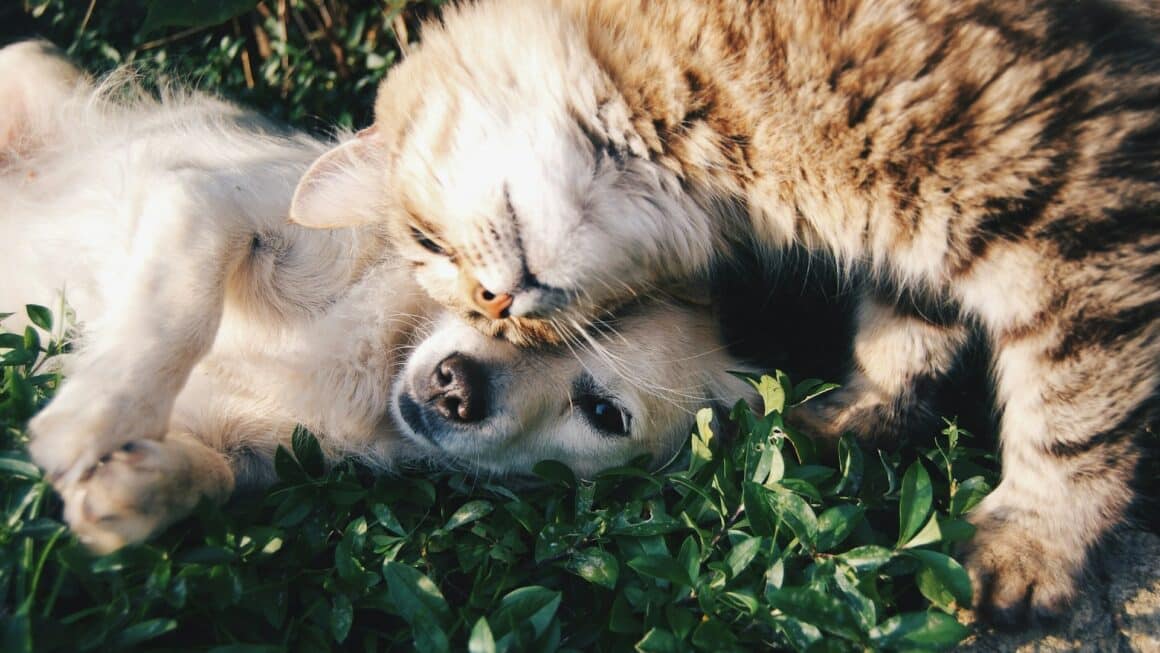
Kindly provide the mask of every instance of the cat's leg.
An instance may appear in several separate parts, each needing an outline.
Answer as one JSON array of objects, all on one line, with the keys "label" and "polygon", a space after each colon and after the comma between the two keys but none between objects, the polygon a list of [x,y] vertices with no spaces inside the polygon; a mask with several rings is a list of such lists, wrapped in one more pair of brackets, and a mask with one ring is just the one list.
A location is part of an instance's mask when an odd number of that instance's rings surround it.
[{"label": "cat's leg", "polygon": [[789,415],[790,423],[828,441],[835,440],[846,432],[870,444],[902,434],[931,418],[926,403],[930,390],[951,368],[968,337],[968,329],[957,320],[915,309],[912,303],[865,292],[860,298],[851,372],[842,387],[792,410]]},{"label": "cat's leg", "polygon": [[[1000,625],[1057,616],[1074,596],[1090,550],[1123,518],[1132,498],[1131,481],[1140,455],[1137,439],[1156,432],[1160,418],[1157,393],[1159,326],[1145,297],[1142,309],[1129,306],[1090,305],[1069,315],[1064,309],[1042,311],[1034,323],[996,335],[996,395],[1003,412],[1001,426],[1003,481],[969,516],[978,529],[967,549],[965,562],[974,583],[976,608]],[[1109,316],[1110,320],[1090,315],[1092,310]],[[1143,288],[1134,298],[1147,294]]]},{"label": "cat's leg", "polygon": [[163,440],[140,440],[131,442],[104,456],[79,479],[61,492],[65,507],[64,516],[73,531],[86,546],[97,553],[107,553],[129,544],[142,542],[190,513],[202,498],[223,503],[232,493],[235,483],[234,474],[222,453],[207,446],[193,436],[183,432],[169,432]]},{"label": "cat's leg", "polygon": [[137,209],[132,241],[125,252],[108,252],[109,257],[125,257],[118,267],[120,279],[104,316],[88,316],[83,344],[67,379],[53,401],[30,424],[32,456],[62,493],[103,458],[128,443],[164,437],[174,402],[195,363],[212,345],[223,311],[225,280],[247,252],[251,232],[228,189],[210,185],[207,172],[185,169],[144,178],[137,201],[125,203]]}]

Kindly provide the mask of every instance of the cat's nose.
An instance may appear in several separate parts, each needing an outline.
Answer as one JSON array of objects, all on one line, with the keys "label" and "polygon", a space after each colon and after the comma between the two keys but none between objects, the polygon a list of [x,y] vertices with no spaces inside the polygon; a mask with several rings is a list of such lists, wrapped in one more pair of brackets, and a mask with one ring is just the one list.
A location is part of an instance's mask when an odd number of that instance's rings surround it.
[{"label": "cat's nose", "polygon": [[445,420],[466,424],[481,421],[487,414],[487,375],[480,363],[458,352],[446,357],[436,365],[425,387],[422,399],[433,410]]},{"label": "cat's nose", "polygon": [[504,319],[510,316],[510,309],[514,300],[509,293],[493,293],[476,281],[471,292],[472,301],[479,310],[486,316],[494,320]]}]

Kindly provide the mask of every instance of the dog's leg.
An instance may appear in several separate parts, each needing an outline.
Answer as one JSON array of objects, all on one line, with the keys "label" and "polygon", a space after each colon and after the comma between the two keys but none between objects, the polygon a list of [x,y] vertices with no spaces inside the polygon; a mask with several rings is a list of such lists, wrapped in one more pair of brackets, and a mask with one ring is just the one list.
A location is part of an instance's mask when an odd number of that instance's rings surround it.
[{"label": "dog's leg", "polygon": [[162,440],[141,440],[130,443],[106,455],[63,492],[66,520],[83,544],[97,553],[107,553],[126,545],[141,542],[190,513],[202,498],[221,503],[232,493],[235,481],[233,472],[222,453],[208,447],[196,438],[184,432],[171,432]]},{"label": "dog's leg", "polygon": [[49,406],[30,422],[32,456],[63,494],[107,456],[127,444],[164,438],[174,402],[193,367],[212,345],[223,311],[225,281],[247,253],[252,229],[233,194],[235,185],[216,182],[207,171],[189,169],[160,173],[144,180],[135,203],[135,231],[127,252],[108,252],[108,256],[125,256],[122,279],[106,314],[92,322],[69,378]]}]

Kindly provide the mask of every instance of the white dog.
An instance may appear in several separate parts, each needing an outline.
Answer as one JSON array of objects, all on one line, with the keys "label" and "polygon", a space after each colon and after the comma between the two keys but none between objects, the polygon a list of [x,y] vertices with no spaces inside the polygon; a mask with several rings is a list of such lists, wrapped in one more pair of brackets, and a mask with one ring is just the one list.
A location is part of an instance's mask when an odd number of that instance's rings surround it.
[{"label": "white dog", "polygon": [[[648,452],[661,464],[683,443],[695,409],[711,402],[732,402],[746,390],[724,372],[739,365],[727,355],[707,310],[670,301],[643,300],[562,349],[522,350],[477,332],[426,299],[378,226],[328,231],[308,230],[286,222],[293,188],[308,165],[332,145],[271,125],[254,114],[202,95],[176,95],[157,102],[124,78],[95,85],[48,45],[31,41],[0,50],[0,226],[9,239],[7,270],[0,282],[0,307],[10,311],[27,302],[59,306],[61,288],[79,320],[77,353],[66,362],[67,381],[47,408],[31,422],[31,453],[63,496],[68,524],[96,551],[143,540],[189,512],[201,497],[223,500],[239,485],[260,485],[271,481],[273,453],[299,423],[318,434],[327,458],[354,457],[382,471],[416,459],[487,473],[527,472],[540,459],[559,459],[584,476]],[[4,326],[22,329],[14,316]]]}]

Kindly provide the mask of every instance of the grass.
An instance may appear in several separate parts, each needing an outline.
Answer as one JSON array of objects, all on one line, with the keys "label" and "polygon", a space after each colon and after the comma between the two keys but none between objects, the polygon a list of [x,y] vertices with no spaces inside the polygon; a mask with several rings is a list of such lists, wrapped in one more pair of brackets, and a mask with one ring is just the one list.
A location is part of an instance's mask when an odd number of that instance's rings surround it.
[{"label": "grass", "polygon": [[[582,482],[556,462],[538,466],[539,484],[514,488],[453,473],[421,469],[398,478],[376,478],[350,463],[324,470],[316,440],[302,432],[278,456],[279,483],[262,495],[239,498],[223,509],[207,505],[153,542],[103,557],[89,556],[61,523],[59,500],[26,455],[27,419],[48,401],[60,381],[50,363],[66,349],[59,321],[41,308],[7,307],[27,311],[38,328],[0,335],[0,645],[3,651],[151,650],[298,651],[411,649],[452,650],[742,651],[769,647],[806,651],[945,649],[967,634],[953,614],[970,599],[966,574],[948,553],[971,532],[961,517],[996,481],[992,456],[968,446],[967,433],[950,421],[929,447],[888,452],[863,450],[844,440],[836,456],[825,457],[782,423],[783,410],[824,388],[813,381],[794,385],[782,374],[754,379],[765,405],[733,410],[735,434],[726,444],[702,415],[678,464],[659,474],[631,464]],[[301,127],[323,131],[327,124],[366,125],[374,87],[435,2],[197,0],[192,2],[26,0],[19,9],[0,9],[9,37],[42,34],[62,45],[91,71],[129,63],[224,94]],[[193,13],[164,12],[182,5]]]},{"label": "grass", "polygon": [[961,516],[984,496],[993,481],[989,456],[966,446],[967,434],[949,422],[932,448],[896,453],[863,450],[843,440],[833,461],[819,456],[810,441],[784,426],[782,411],[826,388],[813,380],[795,386],[782,374],[751,379],[763,397],[763,407],[735,406],[732,417],[739,433],[727,444],[714,434],[703,410],[680,463],[659,474],[631,464],[583,482],[557,462],[538,465],[539,483],[518,490],[456,473],[422,470],[396,478],[375,478],[349,463],[326,471],[316,439],[302,431],[277,456],[278,484],[261,496],[243,498],[222,509],[206,506],[154,542],[101,557],[89,556],[61,523],[59,502],[25,452],[25,420],[49,400],[60,381],[48,361],[68,349],[53,337],[48,310],[32,307],[30,314],[41,327],[0,336],[0,505],[0,634],[4,651],[151,650],[288,651],[416,649],[489,651],[560,650],[722,651],[777,647],[802,651],[935,650],[950,647],[968,633],[953,615],[971,599],[966,573],[947,553],[972,531]]}]

